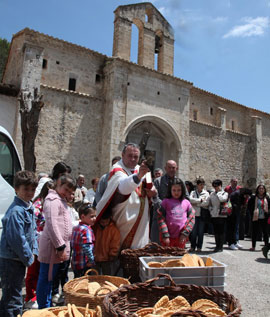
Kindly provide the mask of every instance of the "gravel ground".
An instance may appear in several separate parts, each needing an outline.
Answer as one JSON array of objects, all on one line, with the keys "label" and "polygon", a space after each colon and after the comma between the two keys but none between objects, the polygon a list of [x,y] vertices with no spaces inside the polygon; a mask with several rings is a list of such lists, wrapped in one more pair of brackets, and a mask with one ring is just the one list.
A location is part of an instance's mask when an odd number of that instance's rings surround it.
[{"label": "gravel ground", "polygon": [[[257,250],[254,252],[249,251],[251,244],[251,240],[241,240],[240,243],[245,247],[241,250],[233,251],[224,245],[224,251],[221,253],[212,253],[215,245],[213,236],[209,235],[205,235],[203,250],[199,255],[209,255],[215,259],[227,265],[225,271],[226,273],[225,284],[226,282],[225,291],[232,294],[239,299],[243,310],[241,316],[248,317],[270,317],[270,301],[269,297],[270,291],[270,279],[269,275],[270,264],[270,260],[263,257],[261,250],[264,242],[257,242]],[[69,274],[70,279],[74,278],[71,270]],[[23,288],[23,295],[25,295],[25,288]],[[0,288],[0,295],[2,293]]]}]

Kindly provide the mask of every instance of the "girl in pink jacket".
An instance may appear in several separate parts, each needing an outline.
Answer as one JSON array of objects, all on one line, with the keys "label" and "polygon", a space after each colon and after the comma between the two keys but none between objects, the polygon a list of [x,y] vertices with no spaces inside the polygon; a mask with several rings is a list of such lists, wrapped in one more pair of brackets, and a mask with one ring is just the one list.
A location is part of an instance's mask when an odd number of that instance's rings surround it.
[{"label": "girl in pink jacket", "polygon": [[66,200],[76,188],[76,182],[69,176],[63,174],[56,182],[56,186],[55,190],[50,189],[48,194],[44,202],[43,210],[45,218],[45,226],[39,242],[39,254],[38,259],[40,263],[40,270],[36,293],[39,309],[44,308],[51,307],[51,299],[52,283],[53,277],[57,271],[58,265],[61,262],[70,258],[70,243],[72,231],[72,225],[69,211]]},{"label": "girl in pink jacket", "polygon": [[185,200],[186,195],[185,186],[182,180],[176,177],[168,186],[168,193],[167,198],[162,201],[161,206],[158,212],[158,217],[159,229],[161,237],[161,244],[164,246],[173,246],[183,248],[185,247],[185,244],[188,239],[189,235],[193,228],[194,224],[195,212],[190,203],[186,198]]}]

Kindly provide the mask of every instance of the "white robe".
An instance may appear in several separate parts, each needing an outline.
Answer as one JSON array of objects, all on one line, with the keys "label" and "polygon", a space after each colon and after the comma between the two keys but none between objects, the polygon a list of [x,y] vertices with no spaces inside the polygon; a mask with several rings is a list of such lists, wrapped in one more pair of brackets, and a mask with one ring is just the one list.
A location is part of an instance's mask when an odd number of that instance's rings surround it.
[{"label": "white robe", "polygon": [[[126,173],[122,171],[116,171],[110,179],[109,179],[107,188],[96,207],[97,213],[97,218],[106,207],[114,195],[117,191],[124,195],[130,195],[126,200],[117,204],[112,210],[112,217],[116,224],[120,232],[121,238],[121,244],[122,244],[135,223],[139,214],[141,204],[141,200],[136,191],[136,188],[140,186],[141,182],[139,184],[135,184],[131,170],[124,166],[122,160],[113,165],[111,172],[112,171],[117,168],[125,169]],[[146,197],[142,216],[131,245],[132,249],[145,247],[144,246],[149,243],[149,207],[148,198]],[[139,170],[139,166],[136,166],[135,170]]]}]

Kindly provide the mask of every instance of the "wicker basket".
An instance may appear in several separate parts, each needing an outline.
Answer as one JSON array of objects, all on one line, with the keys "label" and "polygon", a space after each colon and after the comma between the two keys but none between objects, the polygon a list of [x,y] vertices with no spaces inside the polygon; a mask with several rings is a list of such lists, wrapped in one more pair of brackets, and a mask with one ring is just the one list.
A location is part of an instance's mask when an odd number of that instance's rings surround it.
[{"label": "wicker basket", "polygon": [[[194,285],[176,285],[168,274],[160,274],[156,277],[143,283],[138,283],[124,286],[117,290],[105,296],[103,304],[105,308],[105,316],[112,316],[119,317],[130,316],[138,310],[142,308],[153,307],[160,298],[165,295],[172,299],[179,295],[184,296],[188,301],[191,304],[199,299],[208,299],[213,301],[218,304],[220,308],[226,312],[226,316],[235,317],[240,316],[242,310],[239,301],[232,295],[226,292],[221,292],[209,287],[198,286]],[[193,311],[191,310],[187,312],[176,313],[172,316],[199,316],[206,317],[201,311]],[[170,286],[157,286],[152,283],[162,277],[164,277],[170,281]]]},{"label": "wicker basket", "polygon": [[[128,280],[120,277],[111,276],[103,275],[98,275],[97,271],[93,269],[89,269],[85,274],[85,276],[71,280],[64,285],[64,289],[65,303],[76,304],[74,305],[84,307],[89,303],[89,308],[94,309],[97,305],[101,305],[102,311],[104,310],[103,303],[104,295],[99,294],[100,290],[105,288],[104,286],[98,290],[95,295],[79,293],[74,291],[74,287],[78,284],[77,283],[83,279],[88,279],[88,282],[93,282],[104,283],[105,281],[109,281],[118,287],[122,284],[130,284]],[[97,275],[88,275],[89,272],[93,272]]]},{"label": "wicker basket", "polygon": [[139,257],[156,256],[181,256],[185,254],[187,250],[176,247],[163,247],[156,243],[152,242],[153,243],[147,244],[144,248],[138,249],[128,249],[122,250],[120,257],[120,264],[123,270],[124,277],[129,278],[131,283],[140,282],[139,271]]}]

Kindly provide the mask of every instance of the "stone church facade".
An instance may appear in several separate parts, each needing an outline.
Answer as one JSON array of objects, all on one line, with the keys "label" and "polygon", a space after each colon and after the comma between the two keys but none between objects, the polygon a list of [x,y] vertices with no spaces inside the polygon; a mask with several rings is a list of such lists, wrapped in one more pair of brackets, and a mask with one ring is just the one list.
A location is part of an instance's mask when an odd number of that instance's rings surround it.
[{"label": "stone church facade", "polygon": [[[109,169],[112,157],[120,154],[124,143],[128,141],[139,143],[145,138],[148,140],[144,154],[153,158],[153,167],[164,167],[166,160],[173,159],[179,164],[179,176],[192,181],[198,176],[203,176],[209,186],[214,178],[221,178],[226,185],[232,176],[238,177],[240,185],[254,188],[258,182],[262,181],[270,188],[270,115],[247,107],[195,87],[192,83],[176,77],[173,73],[174,57],[174,35],[170,25],[156,8],[150,3],[141,3],[132,5],[120,6],[115,10],[113,52],[113,56],[109,57],[97,52],[26,28],[13,36],[10,52],[2,83],[11,85],[23,92],[32,92],[36,87],[43,96],[44,104],[40,114],[38,135],[35,144],[35,150],[37,161],[37,171],[50,171],[55,162],[63,160],[73,168],[74,177],[80,173],[85,174],[89,185],[91,178],[101,175]],[[138,27],[138,63],[130,63],[131,36],[132,23]],[[20,132],[18,127],[15,141],[20,145]]]}]

